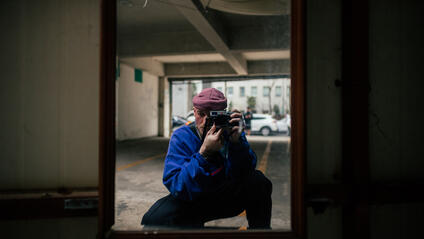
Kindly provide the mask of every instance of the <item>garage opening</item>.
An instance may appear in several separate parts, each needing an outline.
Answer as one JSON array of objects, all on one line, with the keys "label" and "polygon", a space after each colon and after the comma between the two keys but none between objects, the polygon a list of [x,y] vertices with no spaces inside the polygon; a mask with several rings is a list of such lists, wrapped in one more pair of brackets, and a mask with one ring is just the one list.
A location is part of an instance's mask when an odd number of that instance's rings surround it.
[{"label": "garage opening", "polygon": [[[170,133],[195,121],[193,110],[192,98],[203,89],[212,87],[224,93],[228,103],[227,112],[239,110],[245,117],[245,121],[249,113],[251,119],[245,131],[247,139],[257,158],[257,169],[270,179],[273,185],[271,228],[290,230],[290,132],[291,128],[290,105],[290,79],[288,75],[253,77],[244,78],[236,77],[227,77],[207,79],[169,79],[170,85],[170,123]],[[138,137],[130,134],[144,131],[123,130],[124,126],[118,126],[118,138],[131,135],[134,139],[117,141],[116,199],[115,204],[116,217],[115,224],[115,229],[139,230],[144,228],[140,224],[141,218],[155,202],[170,193],[162,181],[166,152],[168,151],[169,137]],[[206,223],[204,228],[244,229],[248,227],[245,211],[238,216],[225,219],[213,220]],[[139,114],[145,117],[136,124],[137,112],[130,112],[133,121],[128,123],[134,127],[139,124],[140,129],[153,130],[157,125],[157,116],[154,110],[150,109],[151,105],[141,107]],[[118,102],[118,116],[121,116],[119,108],[131,108],[130,94],[125,94],[125,102]],[[124,119],[117,119],[118,125],[127,123]],[[152,97],[146,96],[145,102]],[[141,94],[148,95],[147,91]],[[134,91],[134,86],[130,88]]]}]

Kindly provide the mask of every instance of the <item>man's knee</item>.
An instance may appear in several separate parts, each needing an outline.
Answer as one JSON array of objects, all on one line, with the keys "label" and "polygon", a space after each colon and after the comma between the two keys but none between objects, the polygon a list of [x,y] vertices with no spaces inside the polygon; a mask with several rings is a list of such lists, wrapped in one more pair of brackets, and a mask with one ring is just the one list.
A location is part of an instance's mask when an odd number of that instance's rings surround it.
[{"label": "man's knee", "polygon": [[169,195],[165,197],[160,199],[152,205],[150,209],[145,213],[141,221],[142,226],[143,225],[165,225],[169,224],[169,214],[172,214],[172,205],[170,202],[170,197]]},{"label": "man's knee", "polygon": [[250,188],[258,192],[266,195],[271,195],[272,193],[272,183],[261,171],[255,170],[253,174],[248,183]]},{"label": "man's knee", "polygon": [[151,226],[152,225],[164,225],[167,223],[163,220],[166,219],[158,215],[151,207],[144,215],[142,218],[141,223],[143,225]]}]

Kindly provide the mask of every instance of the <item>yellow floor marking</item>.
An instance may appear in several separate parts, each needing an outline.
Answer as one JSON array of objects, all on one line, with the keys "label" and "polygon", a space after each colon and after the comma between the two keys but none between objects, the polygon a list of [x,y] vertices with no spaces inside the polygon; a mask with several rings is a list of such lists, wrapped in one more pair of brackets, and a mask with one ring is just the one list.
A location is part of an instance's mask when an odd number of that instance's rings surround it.
[{"label": "yellow floor marking", "polygon": [[[267,144],[266,148],[262,157],[259,163],[258,170],[265,174],[266,172],[267,166],[267,162],[269,154],[271,151],[272,140],[269,140]],[[246,211],[244,211],[238,216],[244,216],[246,215]],[[239,230],[241,230],[240,228]]]},{"label": "yellow floor marking", "polygon": [[269,140],[266,147],[265,151],[259,163],[258,170],[265,174],[266,172],[267,166],[267,162],[270,151],[271,153],[271,148],[272,140]]},{"label": "yellow floor marking", "polygon": [[139,160],[134,162],[117,168],[116,171],[118,172],[125,169],[141,164],[152,160],[158,158],[163,157],[167,154],[159,154],[148,158],[142,159],[144,160]]}]

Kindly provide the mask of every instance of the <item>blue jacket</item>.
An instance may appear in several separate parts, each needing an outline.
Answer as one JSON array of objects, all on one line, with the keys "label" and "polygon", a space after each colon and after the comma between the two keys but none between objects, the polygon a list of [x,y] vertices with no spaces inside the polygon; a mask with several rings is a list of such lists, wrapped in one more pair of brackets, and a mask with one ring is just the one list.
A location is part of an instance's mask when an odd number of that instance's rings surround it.
[{"label": "blue jacket", "polygon": [[202,193],[207,192],[212,193],[227,180],[236,179],[240,176],[242,171],[247,170],[254,170],[257,161],[255,153],[251,149],[243,132],[240,138],[240,144],[230,144],[228,156],[221,165],[215,165],[207,161],[199,152],[202,143],[197,135],[191,130],[189,126],[183,126],[175,131],[171,137],[165,162],[163,177],[163,182],[172,195],[183,200],[191,201],[199,197]]}]

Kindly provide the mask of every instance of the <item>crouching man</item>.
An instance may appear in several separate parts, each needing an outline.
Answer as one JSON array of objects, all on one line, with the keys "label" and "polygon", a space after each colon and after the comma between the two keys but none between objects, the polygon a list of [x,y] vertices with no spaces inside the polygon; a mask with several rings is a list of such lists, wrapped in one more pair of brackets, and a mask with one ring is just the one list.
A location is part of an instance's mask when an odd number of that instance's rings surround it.
[{"label": "crouching man", "polygon": [[164,167],[163,182],[170,192],[168,196],[160,199],[149,209],[142,219],[141,224],[148,226],[165,226],[187,228],[202,228],[204,223],[212,220],[236,216],[245,210],[250,229],[270,229],[272,183],[259,171],[255,169],[257,161],[256,156],[250,147],[243,131],[238,123],[241,119],[241,113],[235,112],[231,114],[229,123],[237,125],[229,129],[220,128],[215,125],[207,128],[206,123],[210,111],[225,110],[227,106],[227,100],[221,92],[213,88],[207,88],[193,98],[195,122],[191,125],[182,127],[176,130],[171,137]]}]

